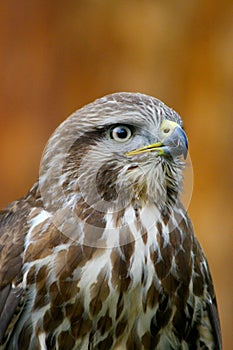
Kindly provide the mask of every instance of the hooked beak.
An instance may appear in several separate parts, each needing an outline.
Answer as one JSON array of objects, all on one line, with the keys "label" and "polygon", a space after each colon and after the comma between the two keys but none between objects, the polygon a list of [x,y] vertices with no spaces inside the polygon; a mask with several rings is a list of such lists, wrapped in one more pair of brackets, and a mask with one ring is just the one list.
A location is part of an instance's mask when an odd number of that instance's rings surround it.
[{"label": "hooked beak", "polygon": [[186,135],[183,129],[176,123],[172,121],[168,120],[164,120],[161,125],[161,141],[140,148],[126,153],[126,156],[131,156],[143,153],[150,152],[155,152],[159,156],[165,156],[163,157],[169,156],[174,157],[182,155],[184,156],[184,159],[186,159],[188,150],[188,140]]}]

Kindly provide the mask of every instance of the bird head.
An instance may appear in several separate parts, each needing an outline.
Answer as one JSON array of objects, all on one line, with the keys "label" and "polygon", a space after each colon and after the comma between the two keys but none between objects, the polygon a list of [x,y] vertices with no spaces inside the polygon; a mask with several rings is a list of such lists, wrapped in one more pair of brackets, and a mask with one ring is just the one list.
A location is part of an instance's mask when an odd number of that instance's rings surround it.
[{"label": "bird head", "polygon": [[188,146],[186,134],[182,128],[182,121],[178,114],[159,100],[149,96],[137,93],[116,93],[99,99],[73,113],[65,122],[60,125],[50,139],[43,156],[41,164],[40,181],[40,186],[45,197],[50,206],[56,208],[67,204],[71,206],[81,202],[87,209],[94,208],[102,213],[110,209],[121,210],[133,202],[143,203],[152,202],[159,206],[174,205],[182,188],[182,179],[183,159],[187,154]]}]

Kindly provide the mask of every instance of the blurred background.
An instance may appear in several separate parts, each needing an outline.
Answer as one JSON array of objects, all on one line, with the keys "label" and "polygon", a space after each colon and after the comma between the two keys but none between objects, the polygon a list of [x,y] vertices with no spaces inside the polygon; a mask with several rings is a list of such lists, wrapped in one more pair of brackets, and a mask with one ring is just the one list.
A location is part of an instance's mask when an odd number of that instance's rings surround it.
[{"label": "blurred background", "polygon": [[41,0],[27,1],[10,0],[0,2],[0,164],[0,207],[25,194],[37,177],[41,153],[51,133],[71,112],[98,97],[117,91],[136,91],[152,95],[162,100],[181,114],[189,138],[190,150],[194,171],[194,189],[189,211],[198,237],[207,255],[215,285],[218,301],[225,349],[232,349],[233,303],[232,253],[233,235],[231,201],[233,192],[232,175],[232,102],[233,80],[233,1],[202,0],[149,0],[139,1],[109,0],[49,1]]}]

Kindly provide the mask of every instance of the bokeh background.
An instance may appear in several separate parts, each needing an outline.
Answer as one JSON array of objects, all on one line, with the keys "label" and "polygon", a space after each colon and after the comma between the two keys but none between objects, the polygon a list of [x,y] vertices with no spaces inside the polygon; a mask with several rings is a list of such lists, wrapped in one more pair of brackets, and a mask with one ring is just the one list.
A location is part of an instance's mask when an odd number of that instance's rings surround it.
[{"label": "bokeh background", "polygon": [[232,251],[233,242],[232,211],[231,201],[233,192],[232,175],[232,150],[233,34],[233,2],[226,0],[152,0],[115,0],[78,0],[74,1],[18,0],[0,1],[0,203],[0,207],[21,196],[28,190],[37,177],[41,154],[49,136],[64,118],[76,109],[102,95],[118,91],[138,91],[158,97],[182,115],[189,138],[191,157],[194,169],[194,189],[189,211],[195,226],[195,230],[209,260],[217,294],[225,349],[232,349],[233,304]]}]

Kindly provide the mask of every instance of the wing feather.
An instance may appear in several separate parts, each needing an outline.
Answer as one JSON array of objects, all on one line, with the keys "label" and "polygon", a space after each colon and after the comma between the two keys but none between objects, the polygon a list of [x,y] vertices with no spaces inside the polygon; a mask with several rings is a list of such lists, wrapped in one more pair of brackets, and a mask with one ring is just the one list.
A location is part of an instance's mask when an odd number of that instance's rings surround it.
[{"label": "wing feather", "polygon": [[207,260],[206,263],[206,267],[205,271],[206,275],[206,279],[208,287],[210,297],[207,301],[206,306],[208,318],[211,325],[212,331],[213,336],[216,347],[216,349],[222,349],[222,345],[221,330],[219,317],[217,304],[213,283],[208,264]]},{"label": "wing feather", "polygon": [[28,230],[27,218],[32,208],[27,197],[21,199],[10,204],[0,212],[0,343],[1,345],[7,340],[14,325],[19,317],[24,305],[24,291],[21,285],[22,279],[22,258],[24,247],[25,236]]}]

